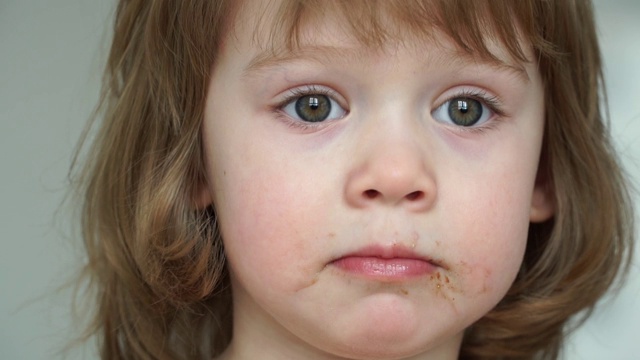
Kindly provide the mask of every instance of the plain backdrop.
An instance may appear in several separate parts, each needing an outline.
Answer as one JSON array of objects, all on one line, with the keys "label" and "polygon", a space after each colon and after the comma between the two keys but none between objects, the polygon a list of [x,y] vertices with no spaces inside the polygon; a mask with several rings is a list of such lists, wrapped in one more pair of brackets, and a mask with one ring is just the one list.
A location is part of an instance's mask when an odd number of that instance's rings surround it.
[{"label": "plain backdrop", "polygon": [[[77,330],[71,321],[69,291],[57,291],[58,287],[71,277],[82,257],[71,229],[73,219],[67,208],[61,205],[67,190],[67,175],[76,141],[97,100],[103,63],[107,50],[115,1],[57,0],[0,0],[0,283],[0,359],[61,359],[59,352]],[[640,179],[640,0],[596,1],[602,49],[605,59],[607,83],[614,136],[625,166],[636,184]],[[640,359],[640,260],[637,255],[629,280],[618,296],[604,301],[586,324],[570,338],[565,354],[565,359]],[[68,358],[97,359],[90,347],[84,351],[71,352]]]}]

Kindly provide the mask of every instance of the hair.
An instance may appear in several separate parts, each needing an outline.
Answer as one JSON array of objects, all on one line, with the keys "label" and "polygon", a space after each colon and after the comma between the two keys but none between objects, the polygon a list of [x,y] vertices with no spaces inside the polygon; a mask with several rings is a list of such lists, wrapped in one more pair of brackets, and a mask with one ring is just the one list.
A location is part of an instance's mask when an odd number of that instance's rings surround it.
[{"label": "hair", "polygon": [[[222,241],[217,230],[215,208],[197,209],[196,192],[205,182],[201,125],[211,72],[221,45],[242,5],[233,0],[121,0],[116,11],[114,36],[104,77],[99,127],[76,178],[81,191],[82,235],[88,256],[82,274],[96,308],[85,336],[97,336],[103,359],[208,359],[222,352],[231,338],[231,297]],[[497,40],[518,61],[527,62],[523,45],[532,47],[544,84],[546,113],[544,138],[538,177],[554,196],[555,216],[545,223],[531,224],[525,257],[518,276],[502,302],[466,330],[460,355],[467,359],[524,358],[557,359],[566,334],[589,315],[598,301],[628,267],[632,251],[633,221],[629,189],[615,155],[602,106],[605,102],[600,54],[591,4],[586,1],[559,0],[481,1],[322,1],[284,0],[270,26],[272,47],[296,48],[303,24],[325,16],[340,16],[347,29],[366,46],[378,46],[406,35],[429,36],[443,34],[469,55],[495,59],[487,44]],[[389,29],[384,21],[390,19],[398,26]],[[576,313],[578,321],[569,321]]]}]

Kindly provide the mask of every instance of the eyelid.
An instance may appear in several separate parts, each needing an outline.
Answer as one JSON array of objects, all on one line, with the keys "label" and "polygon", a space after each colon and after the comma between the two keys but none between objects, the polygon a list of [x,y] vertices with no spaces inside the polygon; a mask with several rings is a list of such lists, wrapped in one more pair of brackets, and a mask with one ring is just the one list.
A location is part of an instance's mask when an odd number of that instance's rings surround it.
[{"label": "eyelid", "polygon": [[463,88],[454,90],[451,95],[447,95],[445,99],[439,102],[437,106],[434,107],[434,110],[438,108],[449,101],[455,98],[461,97],[465,97],[474,99],[482,102],[486,105],[495,113],[499,116],[505,116],[503,109],[503,102],[498,96],[483,89],[475,88],[465,87]]},{"label": "eyelid", "polygon": [[320,85],[314,84],[305,85],[299,86],[286,90],[282,95],[278,96],[279,100],[275,106],[281,108],[283,107],[291,101],[302,96],[314,94],[323,95],[327,96],[337,101],[339,105],[346,109],[346,100],[338,92],[331,88],[327,86]]}]

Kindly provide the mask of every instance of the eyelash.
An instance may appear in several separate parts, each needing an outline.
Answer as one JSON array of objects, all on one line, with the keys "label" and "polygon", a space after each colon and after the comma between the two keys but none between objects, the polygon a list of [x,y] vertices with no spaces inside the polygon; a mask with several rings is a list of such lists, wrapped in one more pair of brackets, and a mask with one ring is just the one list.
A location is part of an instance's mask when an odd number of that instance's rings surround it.
[{"label": "eyelash", "polygon": [[[321,127],[326,126],[328,122],[318,122],[316,123],[306,122],[294,119],[287,115],[283,110],[285,106],[301,97],[309,95],[322,95],[330,98],[339,103],[341,103],[336,99],[340,97],[337,93],[329,88],[313,85],[308,85],[299,87],[288,90],[284,98],[273,107],[273,111],[279,119],[285,122],[285,124],[292,128],[304,131],[317,129]],[[349,114],[348,109],[344,107],[346,112],[345,116]]]},{"label": "eyelash", "polygon": [[470,98],[478,101],[487,106],[494,115],[482,125],[475,127],[454,126],[457,131],[472,133],[482,133],[493,128],[498,124],[495,123],[506,115],[502,108],[503,107],[501,99],[498,96],[490,94],[483,90],[469,89],[464,89],[448,97],[432,110],[432,112],[442,106],[446,103],[454,99],[462,97]]}]

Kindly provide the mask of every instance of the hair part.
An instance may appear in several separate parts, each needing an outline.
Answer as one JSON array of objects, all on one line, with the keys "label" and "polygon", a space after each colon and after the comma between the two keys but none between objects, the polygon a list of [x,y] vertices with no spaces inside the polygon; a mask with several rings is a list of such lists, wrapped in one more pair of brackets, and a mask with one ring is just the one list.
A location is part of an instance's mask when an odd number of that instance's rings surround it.
[{"label": "hair part", "polygon": [[[201,127],[210,76],[220,47],[231,38],[236,14],[242,10],[242,1],[167,0],[163,1],[121,0],[117,9],[113,42],[105,72],[100,129],[77,180],[82,192],[82,230],[88,260],[83,273],[97,306],[87,335],[96,334],[100,340],[102,359],[208,359],[222,352],[231,338],[231,308],[228,276],[214,208],[197,209],[196,192],[205,185]],[[496,61],[487,44],[497,41],[518,62],[527,62],[525,45],[532,48],[545,86],[546,124],[538,180],[555,195],[556,215],[549,222],[531,225],[525,258],[517,278],[506,297],[494,309],[466,331],[461,351],[462,358],[558,358],[569,318],[582,311],[584,320],[601,296],[628,265],[632,251],[633,219],[627,184],[615,156],[601,107],[603,81],[592,7],[585,1],[508,0],[370,1],[289,0],[276,7],[274,21],[261,21],[256,29],[270,29],[268,46],[273,52],[296,49],[304,38],[304,26],[329,16],[336,19],[361,43],[374,48],[412,36],[433,40],[444,34],[466,54]]]}]

